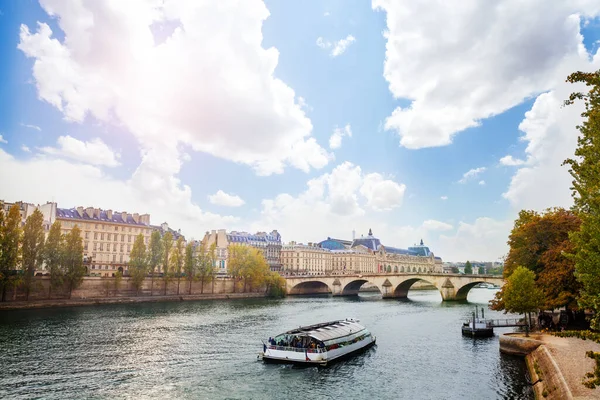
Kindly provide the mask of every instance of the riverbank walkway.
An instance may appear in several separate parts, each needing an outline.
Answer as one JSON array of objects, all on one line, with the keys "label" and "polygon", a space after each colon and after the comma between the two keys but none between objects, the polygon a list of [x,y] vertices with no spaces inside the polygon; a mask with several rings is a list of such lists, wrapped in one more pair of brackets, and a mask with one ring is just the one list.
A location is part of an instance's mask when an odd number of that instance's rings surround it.
[{"label": "riverbank walkway", "polygon": [[594,342],[589,340],[584,340],[577,338],[562,338],[546,334],[540,334],[532,333],[529,338],[543,342],[550,352],[571,391],[574,399],[600,399],[600,388],[592,389],[586,387],[582,383],[586,373],[593,372],[595,365],[595,361],[585,355],[587,351],[591,351],[600,352],[600,344]]}]

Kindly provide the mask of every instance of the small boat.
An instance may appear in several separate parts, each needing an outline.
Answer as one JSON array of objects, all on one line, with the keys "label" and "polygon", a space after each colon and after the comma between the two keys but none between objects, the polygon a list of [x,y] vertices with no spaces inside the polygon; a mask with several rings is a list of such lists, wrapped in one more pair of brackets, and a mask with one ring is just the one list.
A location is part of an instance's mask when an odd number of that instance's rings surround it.
[{"label": "small boat", "polygon": [[473,318],[467,322],[463,323],[462,329],[462,333],[464,336],[475,337],[491,337],[494,335],[493,328],[491,321],[487,321],[484,317],[484,311],[482,307],[481,312],[482,316],[480,319],[476,310],[473,314]]},{"label": "small boat", "polygon": [[299,364],[324,366],[334,361],[366,349],[376,344],[376,338],[363,326],[359,324],[359,320],[349,318],[344,320],[340,320],[299,327],[271,338],[267,341],[263,341],[263,352],[259,353],[259,358],[266,362],[293,363]]}]

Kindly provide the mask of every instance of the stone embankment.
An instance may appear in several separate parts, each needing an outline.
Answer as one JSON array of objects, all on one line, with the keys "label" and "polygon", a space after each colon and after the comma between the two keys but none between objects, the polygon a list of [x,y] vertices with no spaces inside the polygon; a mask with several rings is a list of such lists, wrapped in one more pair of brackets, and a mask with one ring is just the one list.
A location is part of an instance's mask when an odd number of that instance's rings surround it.
[{"label": "stone embankment", "polygon": [[509,354],[524,356],[529,370],[534,391],[537,399],[567,399],[600,399],[600,389],[591,389],[581,384],[586,373],[593,371],[595,364],[593,360],[587,357],[585,353],[590,350],[600,352],[600,344],[575,338],[559,338],[551,335],[541,334],[532,334],[528,337],[516,332],[515,334],[505,334],[500,336],[500,351]]}]

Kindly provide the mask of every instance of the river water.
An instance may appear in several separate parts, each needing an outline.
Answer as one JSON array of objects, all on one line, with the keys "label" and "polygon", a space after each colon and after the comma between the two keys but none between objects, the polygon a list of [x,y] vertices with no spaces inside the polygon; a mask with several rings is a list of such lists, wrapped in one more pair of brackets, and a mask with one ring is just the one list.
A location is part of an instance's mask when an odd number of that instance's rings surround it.
[{"label": "river water", "polygon": [[[476,304],[485,306],[495,290],[472,289],[467,303],[442,303],[438,291],[410,291],[408,300],[382,300],[379,295],[366,294],[357,298],[293,297],[281,300],[251,299],[246,300],[114,305],[19,311],[0,313],[0,398],[13,399],[37,398],[54,399],[88,398],[101,399],[131,398],[180,399],[396,399],[533,399],[533,394],[526,381],[526,368],[522,359],[499,354],[498,337],[477,340],[461,337],[461,321],[470,316]],[[360,355],[324,368],[265,364],[257,360],[257,353],[263,348],[259,340],[298,326],[347,317],[357,317],[377,338],[377,346]],[[500,313],[486,311],[486,316],[503,317]]]}]

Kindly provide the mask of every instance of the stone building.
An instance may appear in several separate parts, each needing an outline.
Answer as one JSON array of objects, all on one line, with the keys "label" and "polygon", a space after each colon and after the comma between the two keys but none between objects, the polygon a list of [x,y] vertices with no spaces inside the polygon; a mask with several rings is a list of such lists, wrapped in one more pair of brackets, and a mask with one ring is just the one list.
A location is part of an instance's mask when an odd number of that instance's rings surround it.
[{"label": "stone building", "polygon": [[0,200],[0,203],[6,215],[12,206],[16,204],[19,208],[21,217],[21,225],[24,226],[27,218],[32,215],[35,210],[37,209],[43,213],[44,219],[44,227],[47,231],[51,224],[55,221],[56,217],[56,212],[57,204],[53,202],[48,202],[42,205],[35,205],[31,203],[27,203],[20,201],[14,203],[10,203],[6,202]]},{"label": "stone building", "polygon": [[269,233],[263,232],[259,232],[252,234],[245,232],[232,231],[228,232],[224,229],[220,229],[206,232],[202,242],[207,250],[211,245],[215,244],[216,252],[216,263],[217,273],[223,275],[227,273],[228,248],[230,244],[238,244],[250,246],[261,250],[269,266],[272,271],[281,271],[281,249],[282,247],[281,236],[276,229]]},{"label": "stone building", "polygon": [[407,249],[402,249],[384,245],[369,231],[368,235],[351,241],[329,238],[317,244],[302,245],[292,244],[284,246],[282,250],[282,261],[284,273],[336,274],[345,273],[428,272],[442,272],[441,258],[435,256],[423,242]]}]

